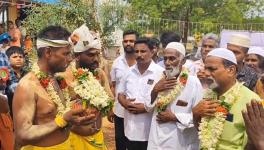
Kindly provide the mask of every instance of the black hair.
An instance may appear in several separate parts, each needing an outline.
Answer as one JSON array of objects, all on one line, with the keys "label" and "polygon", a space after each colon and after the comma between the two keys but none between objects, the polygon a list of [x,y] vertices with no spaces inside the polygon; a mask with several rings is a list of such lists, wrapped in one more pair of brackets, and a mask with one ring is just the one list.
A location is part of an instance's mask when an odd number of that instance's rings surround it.
[{"label": "black hair", "polygon": [[237,69],[238,69],[236,64],[228,60],[224,59],[221,60],[223,60],[223,64],[225,68],[227,68],[231,66],[235,66],[236,67],[236,71],[237,73]]},{"label": "black hair", "polygon": [[143,38],[140,38],[135,41],[135,45],[138,44],[146,44],[151,51],[154,49],[154,46],[150,39],[145,37],[141,37]]},{"label": "black hair", "polygon": [[158,47],[159,47],[160,43],[160,41],[156,38],[151,38],[150,41],[153,46]]},{"label": "black hair", "polygon": [[123,35],[123,39],[126,35],[131,35],[132,34],[136,36],[136,39],[140,38],[139,37],[139,33],[137,31],[131,30],[126,30],[128,31],[124,31]]},{"label": "black hair", "polygon": [[18,27],[18,23],[19,23],[23,24],[22,23],[21,21],[18,17],[15,21],[16,26]]},{"label": "black hair", "polygon": [[264,69],[264,57],[260,56],[262,55],[255,54],[257,57],[259,61],[258,67],[263,71]]},{"label": "black hair", "polygon": [[164,49],[167,45],[168,44],[171,42],[179,42],[181,41],[181,37],[180,34],[173,32],[165,32],[163,33],[162,33],[160,37],[160,41],[162,45],[162,46]]},{"label": "black hair", "polygon": [[21,54],[24,58],[24,55],[25,57],[24,52],[21,47],[13,46],[12,46],[6,50],[6,54],[8,57],[8,58],[12,57],[10,56],[16,53],[19,54]]},{"label": "black hair", "polygon": [[[69,36],[70,38],[71,33],[66,29],[60,26],[49,26],[45,28],[40,31],[38,35],[38,38],[44,39],[55,40],[68,40]],[[39,58],[41,58],[43,54],[44,50],[44,48],[41,48],[37,50],[37,54]]]},{"label": "black hair", "polygon": [[246,55],[249,49],[250,48],[245,47],[241,47],[241,48],[245,53]]}]

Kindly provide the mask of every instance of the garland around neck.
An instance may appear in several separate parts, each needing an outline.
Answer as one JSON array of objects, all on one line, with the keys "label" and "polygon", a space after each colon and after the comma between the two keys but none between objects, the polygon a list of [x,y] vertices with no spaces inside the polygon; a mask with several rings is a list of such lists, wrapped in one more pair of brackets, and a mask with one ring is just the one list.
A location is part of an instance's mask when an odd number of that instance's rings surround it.
[{"label": "garland around neck", "polygon": [[184,68],[183,68],[177,80],[177,84],[174,88],[173,90],[172,90],[168,93],[164,92],[160,92],[157,98],[158,100],[156,104],[156,106],[157,112],[161,112],[166,110],[169,104],[173,101],[180,95],[186,84],[189,74],[189,73],[188,69]]},{"label": "garland around neck", "polygon": [[[216,112],[214,117],[203,117],[199,126],[199,133],[200,145],[201,149],[206,150],[216,150],[217,144],[224,130],[224,126],[225,120],[234,103],[239,99],[239,92],[241,88],[243,85],[243,83],[238,83],[238,80],[237,83],[228,91],[222,96],[220,96],[220,106],[216,108]],[[212,90],[208,90],[204,93],[207,93],[203,96],[207,98],[205,99],[210,99],[207,95],[211,95],[211,99],[212,99],[216,100],[216,92],[215,94]]]},{"label": "garland around neck", "polygon": [[72,62],[71,66],[73,74],[75,78],[75,80],[73,84],[74,86],[74,92],[80,96],[82,100],[83,104],[86,108],[86,105],[90,105],[90,106],[95,108],[102,113],[103,116],[107,115],[108,112],[112,109],[113,105],[113,101],[105,91],[104,89],[99,82],[91,72],[87,69],[80,68],[76,69],[76,64]]},{"label": "garland around neck", "polygon": [[52,78],[48,76],[48,74],[44,72],[41,71],[37,63],[34,63],[32,67],[32,71],[34,74],[38,79],[43,88],[45,89],[48,94],[50,98],[57,106],[57,114],[59,115],[63,115],[63,114],[71,109],[71,100],[68,87],[64,78],[57,76],[56,79],[58,81],[53,81],[53,82],[57,82],[59,85],[59,87],[63,94],[64,102],[65,100],[65,104],[64,106],[63,101],[58,94],[58,91],[56,91],[53,84],[52,85]]}]

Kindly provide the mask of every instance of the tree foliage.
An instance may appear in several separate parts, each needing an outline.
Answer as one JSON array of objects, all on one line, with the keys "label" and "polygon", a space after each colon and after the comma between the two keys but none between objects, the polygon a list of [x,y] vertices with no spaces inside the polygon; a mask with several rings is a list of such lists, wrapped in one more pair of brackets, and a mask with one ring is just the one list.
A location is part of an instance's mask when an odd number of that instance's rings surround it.
[{"label": "tree foliage", "polygon": [[[138,18],[142,18],[142,16],[146,16],[152,18],[160,18],[172,20],[179,20],[184,21],[184,25],[178,25],[174,24],[174,29],[180,28],[176,26],[183,26],[183,28],[189,28],[188,22],[194,22],[205,23],[207,28],[213,28],[213,24],[218,23],[227,24],[241,24],[251,22],[262,22],[263,24],[264,19],[259,16],[264,14],[263,2],[256,0],[146,0],[132,0],[131,3],[134,12],[132,16],[134,19],[136,15]],[[164,23],[162,29],[165,30],[172,28],[169,24]],[[187,39],[187,30],[183,30],[186,32],[184,36]],[[203,32],[203,26],[199,29]],[[146,20],[145,18],[140,20]]]},{"label": "tree foliage", "polygon": [[28,15],[24,22],[24,26],[26,27],[27,31],[30,35],[36,35],[40,30],[49,25],[59,25],[64,27],[72,32],[75,29],[79,27],[83,24],[86,23],[90,30],[93,30],[99,32],[103,42],[103,47],[111,46],[113,43],[113,39],[111,38],[111,34],[117,26],[120,26],[123,19],[124,13],[127,8],[125,5],[121,5],[115,2],[116,0],[108,3],[104,3],[98,7],[96,4],[96,0],[62,0],[58,3],[52,4],[44,4],[34,7],[28,11]]}]

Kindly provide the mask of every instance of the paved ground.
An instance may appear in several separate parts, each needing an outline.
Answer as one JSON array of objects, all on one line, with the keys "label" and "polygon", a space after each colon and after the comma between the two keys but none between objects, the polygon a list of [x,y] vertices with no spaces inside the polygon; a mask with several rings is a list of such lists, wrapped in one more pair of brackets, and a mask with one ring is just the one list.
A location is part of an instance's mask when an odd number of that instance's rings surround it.
[{"label": "paved ground", "polygon": [[115,139],[114,130],[114,124],[109,122],[106,117],[103,120],[103,129],[105,141],[107,146],[108,150],[115,150],[115,141],[114,137]]}]

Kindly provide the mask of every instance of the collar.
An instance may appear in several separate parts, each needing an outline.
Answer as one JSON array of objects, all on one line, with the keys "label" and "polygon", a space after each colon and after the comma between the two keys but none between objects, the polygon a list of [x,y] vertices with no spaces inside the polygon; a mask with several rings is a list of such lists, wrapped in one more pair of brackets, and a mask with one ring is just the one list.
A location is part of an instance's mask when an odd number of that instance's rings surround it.
[{"label": "collar", "polygon": [[[144,74],[147,72],[154,72],[156,67],[155,65],[156,65],[154,61],[152,60],[146,71],[145,70]],[[138,74],[140,74],[138,67],[138,64],[137,64],[133,66],[132,71],[134,71]]]},{"label": "collar", "polygon": [[222,95],[219,97],[225,97],[230,94],[239,92],[240,89],[243,85],[243,83],[242,83],[237,80],[236,79],[236,83],[227,91]]}]

